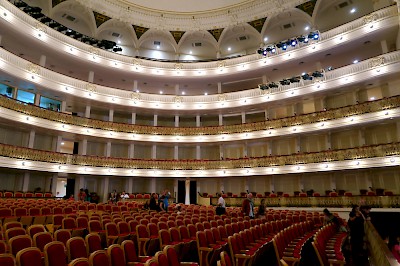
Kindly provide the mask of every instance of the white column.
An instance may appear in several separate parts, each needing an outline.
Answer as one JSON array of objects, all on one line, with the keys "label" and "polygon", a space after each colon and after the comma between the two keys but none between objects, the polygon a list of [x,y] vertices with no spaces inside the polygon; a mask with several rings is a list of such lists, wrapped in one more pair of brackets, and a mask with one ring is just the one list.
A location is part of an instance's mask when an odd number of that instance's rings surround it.
[{"label": "white column", "polygon": [[388,45],[386,40],[381,40],[380,45],[381,43],[382,54],[388,53],[389,52]]},{"label": "white column", "polygon": [[299,188],[302,193],[304,190],[304,178],[303,174],[302,174],[299,179]]},{"label": "white column", "polygon": [[333,173],[331,176],[330,174],[330,181],[329,179],[330,183],[330,187],[332,191],[336,190],[336,178]]},{"label": "white column", "polygon": [[219,186],[219,191],[216,192],[221,192],[221,194],[223,190],[225,194],[226,193],[224,185],[224,179],[220,179],[218,180]]},{"label": "white column", "polygon": [[175,127],[179,127],[179,116],[177,115],[175,116],[174,125]]},{"label": "white column", "polygon": [[268,142],[267,147],[267,155],[272,155],[272,144],[273,146],[272,141],[268,141],[267,144]]},{"label": "white column", "polygon": [[[358,130],[359,142],[359,146],[364,146],[366,144],[365,135],[365,128],[362,128]],[[355,146],[357,146],[356,144]]]},{"label": "white column", "polygon": [[157,155],[156,157],[157,153],[157,146],[154,144],[152,147],[152,151],[151,155],[152,159],[156,159]]},{"label": "white column", "polygon": [[40,104],[40,94],[35,94],[34,105],[39,106]]},{"label": "white column", "polygon": [[157,126],[158,120],[158,115],[155,114],[153,120],[153,126]]},{"label": "white column", "polygon": [[218,94],[221,94],[222,92],[222,84],[223,83],[219,82],[217,84],[218,88],[217,86],[218,90]]},{"label": "white column", "polygon": [[190,204],[190,180],[189,178],[185,180],[185,204],[188,205]]},{"label": "white column", "polygon": [[200,115],[196,115],[196,127],[200,127],[201,125],[201,119]]},{"label": "white column", "polygon": [[132,120],[131,124],[136,124],[136,113],[132,113],[131,120]]},{"label": "white column", "polygon": [[275,175],[273,175],[272,177],[271,175],[270,183],[270,187],[271,193],[276,193],[275,188]]},{"label": "white column", "polygon": [[223,124],[223,119],[222,114],[219,114],[219,126],[222,126]]},{"label": "white column", "polygon": [[178,186],[178,179],[174,179],[174,197],[177,201]]},{"label": "white column", "polygon": [[268,120],[269,118],[269,112],[266,108],[265,113],[265,120]]},{"label": "white column", "polygon": [[62,101],[61,106],[61,110],[59,111],[64,112],[66,111],[67,103],[66,101]]},{"label": "white column", "polygon": [[114,111],[115,110],[111,109],[109,111],[109,121],[112,122],[113,122],[114,115]]},{"label": "white column", "polygon": [[[247,177],[245,177],[245,189],[246,193],[248,190],[250,193],[249,182],[249,178]],[[254,194],[253,196],[255,196]]]},{"label": "white column", "polygon": [[127,192],[130,193],[134,192],[133,191],[133,182],[134,180],[133,179],[135,178],[131,177],[129,178],[128,179]]},{"label": "white column", "polygon": [[248,157],[248,146],[246,145],[248,145],[247,141],[243,143],[243,157]]},{"label": "white column", "polygon": [[61,145],[62,141],[62,136],[57,136],[56,143],[56,152],[60,152],[61,151],[62,143]]},{"label": "white column", "polygon": [[246,123],[246,116],[245,112],[241,112],[241,122],[242,124]]},{"label": "white column", "polygon": [[135,149],[134,144],[130,144],[128,148],[128,158],[134,158],[134,147]]},{"label": "white column", "polygon": [[83,176],[77,176],[75,182],[75,193],[76,195],[81,188],[85,189],[86,188],[85,181],[85,177]]},{"label": "white column", "polygon": [[150,189],[149,187],[150,193],[157,193],[156,188],[156,178],[151,178],[150,183]]},{"label": "white column", "polygon": [[27,192],[29,189],[30,174],[29,172],[25,172],[24,174],[23,181],[22,191],[25,192]]},{"label": "white column", "polygon": [[133,89],[133,91],[137,92],[138,90],[138,81],[136,80],[134,80]]},{"label": "white column", "polygon": [[93,71],[89,71],[88,78],[88,82],[93,83],[94,79],[94,72]]},{"label": "white column", "polygon": [[327,150],[331,150],[332,149],[331,136],[331,132],[329,131],[326,135],[326,148]]},{"label": "white column", "polygon": [[106,157],[110,157],[111,155],[111,142],[107,142],[106,151]]},{"label": "white column", "polygon": [[109,187],[109,177],[107,176],[103,178],[103,193],[102,202],[104,202],[104,203],[108,201]]},{"label": "white column", "polygon": [[224,147],[221,143],[219,146],[220,153],[220,157],[221,159],[224,158]]},{"label": "white column", "polygon": [[51,183],[51,191],[54,197],[55,195],[56,197],[57,188],[58,174],[56,173],[54,174],[53,174],[51,178],[52,178]]},{"label": "white column", "polygon": [[46,63],[46,56],[45,55],[41,55],[40,58],[40,60],[39,65],[43,67],[45,67]]},{"label": "white column", "polygon": [[29,135],[28,148],[33,148],[34,146],[35,135],[35,131],[31,130]]},{"label": "white column", "polygon": [[177,145],[175,145],[174,148],[174,160],[178,160],[179,158],[179,149]]},{"label": "white column", "polygon": [[295,152],[297,153],[301,151],[301,140],[300,136],[297,136],[295,140]]},{"label": "white column", "polygon": [[180,88],[179,84],[176,84],[175,87],[175,95],[179,95],[179,92]]},{"label": "white column", "polygon": [[79,155],[87,155],[87,139],[83,139],[79,144],[78,151]]},{"label": "white column", "polygon": [[90,118],[91,106],[86,106],[85,111],[85,116],[86,118]]},{"label": "white column", "polygon": [[197,145],[196,148],[196,159],[199,160],[201,159],[201,149],[199,145]]}]

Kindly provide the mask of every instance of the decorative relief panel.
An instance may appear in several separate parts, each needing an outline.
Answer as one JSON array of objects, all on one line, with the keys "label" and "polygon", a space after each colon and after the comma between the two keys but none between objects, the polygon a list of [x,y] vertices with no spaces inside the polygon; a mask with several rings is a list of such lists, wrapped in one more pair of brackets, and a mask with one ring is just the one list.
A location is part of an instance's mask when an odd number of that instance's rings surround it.
[{"label": "decorative relief panel", "polygon": [[96,92],[96,85],[89,83],[88,82],[85,86],[85,89],[90,92]]},{"label": "decorative relief panel", "polygon": [[385,58],[383,57],[378,57],[376,58],[371,58],[373,59],[369,60],[369,64],[368,62],[370,68],[372,68],[380,66],[384,64],[385,62]]},{"label": "decorative relief panel", "polygon": [[37,65],[32,63],[28,63],[26,67],[26,69],[30,72],[34,74],[38,74],[40,70],[40,67]]}]

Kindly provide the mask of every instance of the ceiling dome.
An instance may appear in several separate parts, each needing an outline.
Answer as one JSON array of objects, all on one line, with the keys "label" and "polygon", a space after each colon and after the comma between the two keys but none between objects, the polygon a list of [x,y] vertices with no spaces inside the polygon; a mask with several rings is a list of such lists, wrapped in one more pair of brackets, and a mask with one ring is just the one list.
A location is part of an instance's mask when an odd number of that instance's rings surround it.
[{"label": "ceiling dome", "polygon": [[122,2],[136,8],[151,10],[151,11],[165,13],[191,13],[193,14],[197,13],[210,12],[218,10],[227,10],[234,7],[246,5],[256,0],[223,0],[213,1],[183,0],[154,1],[142,0],[119,0]]}]

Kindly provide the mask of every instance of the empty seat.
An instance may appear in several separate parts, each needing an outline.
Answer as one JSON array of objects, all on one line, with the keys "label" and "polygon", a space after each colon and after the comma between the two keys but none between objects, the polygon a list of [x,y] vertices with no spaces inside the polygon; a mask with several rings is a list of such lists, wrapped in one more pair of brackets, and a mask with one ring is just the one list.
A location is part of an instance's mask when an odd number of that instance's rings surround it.
[{"label": "empty seat", "polygon": [[61,242],[57,241],[53,241],[45,245],[44,249],[45,259],[45,266],[66,266],[67,264],[67,257],[65,253],[65,245]]},{"label": "empty seat", "polygon": [[42,253],[44,250],[45,245],[53,241],[53,239],[50,233],[48,232],[38,232],[40,233],[36,233],[33,238],[33,245],[41,250]]},{"label": "empty seat", "polygon": [[71,261],[77,258],[87,258],[88,254],[87,255],[87,250],[85,242],[83,238],[81,237],[71,237],[67,242],[68,261]]},{"label": "empty seat", "polygon": [[107,251],[102,250],[96,251],[89,255],[89,265],[92,266],[110,266],[110,263],[109,258],[106,252]]},{"label": "empty seat", "polygon": [[17,263],[18,266],[42,266],[42,257],[41,253],[39,249],[35,247],[28,247],[24,249],[19,251],[16,255],[16,259]]},{"label": "empty seat", "polygon": [[0,254],[0,265],[3,266],[14,266],[16,265],[16,261],[14,256],[11,254]]}]

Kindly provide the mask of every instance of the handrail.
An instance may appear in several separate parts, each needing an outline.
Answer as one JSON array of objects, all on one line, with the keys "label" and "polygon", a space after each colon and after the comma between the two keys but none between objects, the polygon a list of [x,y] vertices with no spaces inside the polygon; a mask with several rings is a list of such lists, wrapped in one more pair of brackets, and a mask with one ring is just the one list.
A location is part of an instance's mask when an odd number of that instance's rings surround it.
[{"label": "handrail", "polygon": [[138,159],[118,158],[94,156],[80,155],[74,155],[56,152],[39,150],[16,146],[5,144],[0,144],[0,156],[19,159],[54,163],[74,165],[116,168],[141,169],[180,170],[228,169],[267,167],[290,165],[309,164],[323,162],[340,161],[367,158],[371,158],[391,156],[400,154],[400,141],[393,143],[361,147],[349,149],[332,150],[308,153],[300,153],[289,155],[270,156],[219,160],[168,160],[146,159]]},{"label": "handrail", "polygon": [[399,264],[394,256],[389,249],[386,243],[385,244],[378,232],[376,230],[371,221],[364,221],[364,229],[367,240],[367,244],[370,254],[370,258],[374,265],[385,266],[398,266]]},{"label": "handrail", "polygon": [[100,129],[109,131],[139,134],[156,135],[190,136],[228,134],[248,132],[255,132],[263,130],[281,128],[300,125],[304,125],[347,117],[354,115],[358,115],[392,109],[400,107],[400,95],[338,108],[331,109],[323,111],[258,122],[220,126],[194,127],[175,127],[155,126],[137,125],[133,124],[112,122],[76,116],[69,114],[46,109],[35,105],[29,104],[4,96],[0,95],[0,107],[6,108],[21,113],[48,120],[88,128]]}]

